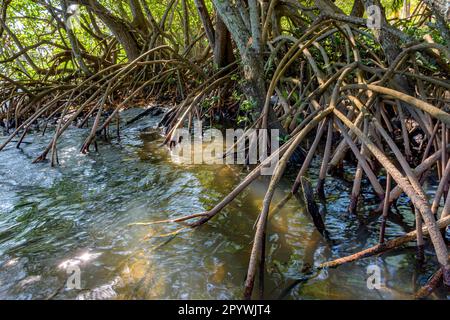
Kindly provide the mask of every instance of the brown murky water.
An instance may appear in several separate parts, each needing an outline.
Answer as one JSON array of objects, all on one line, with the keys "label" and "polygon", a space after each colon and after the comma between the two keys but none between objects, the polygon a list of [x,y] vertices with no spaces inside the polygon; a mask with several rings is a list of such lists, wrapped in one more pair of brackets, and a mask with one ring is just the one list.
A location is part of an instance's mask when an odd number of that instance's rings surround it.
[{"label": "brown murky water", "polygon": [[[188,166],[172,162],[168,151],[160,147],[161,137],[152,128],[158,119],[144,119],[124,131],[121,142],[114,141],[110,144],[100,144],[100,154],[80,155],[77,150],[86,131],[73,128],[61,142],[59,156],[62,166],[52,169],[47,163],[32,165],[31,161],[42,149],[50,137],[30,136],[20,150],[11,145],[0,156],[0,299],[226,299],[241,298],[253,235],[253,223],[261,207],[261,200],[268,182],[265,178],[255,182],[217,217],[202,228],[185,230],[174,236],[159,237],[177,230],[177,225],[129,226],[133,223],[154,221],[207,210],[225,196],[247,172],[239,166],[211,165]],[[283,208],[272,215],[269,224],[265,281],[265,298],[278,299],[410,299],[418,283],[424,283],[433,270],[434,257],[429,255],[425,266],[417,267],[412,247],[319,273],[305,274],[305,268],[376,244],[379,220],[369,212],[377,203],[371,193],[365,192],[365,205],[357,216],[349,216],[346,210],[351,185],[330,179],[327,183],[326,225],[331,235],[332,243],[325,242],[317,232],[297,199],[290,199]],[[399,209],[388,223],[387,237],[394,237],[412,229],[415,223],[405,199],[401,199]],[[367,285],[367,267],[372,263],[381,268],[382,286],[381,290],[368,290]],[[71,271],[78,268],[80,272],[81,288],[68,289],[67,280]],[[289,181],[283,181],[277,191],[274,203],[281,201],[289,190]],[[431,298],[446,298],[444,291]]]}]

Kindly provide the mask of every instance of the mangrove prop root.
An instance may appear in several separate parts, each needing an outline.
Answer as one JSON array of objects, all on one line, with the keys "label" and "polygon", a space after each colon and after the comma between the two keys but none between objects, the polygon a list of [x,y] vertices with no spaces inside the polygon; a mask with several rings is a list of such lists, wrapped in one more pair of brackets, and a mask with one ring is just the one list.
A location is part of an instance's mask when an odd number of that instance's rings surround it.
[{"label": "mangrove prop root", "polygon": [[323,220],[316,203],[314,199],[314,195],[313,190],[311,184],[308,179],[302,176],[301,181],[302,191],[304,203],[306,204],[306,210],[309,215],[312,219],[317,229],[322,236],[327,236],[327,232]]},{"label": "mangrove prop root", "polygon": [[[361,251],[357,253],[331,261],[323,263],[318,268],[335,268],[341,265],[365,258],[383,253],[390,250],[395,249],[415,239],[417,235],[417,231],[411,231],[405,235],[385,242]],[[450,217],[446,217],[439,220],[437,223],[439,229],[443,229],[450,225]],[[427,227],[423,227],[422,230],[423,235],[426,236],[429,234]]]},{"label": "mangrove prop root", "polygon": [[442,282],[444,270],[443,268],[440,268],[432,275],[425,285],[420,288],[415,294],[415,299],[424,299],[426,298],[433,293],[433,292]]}]

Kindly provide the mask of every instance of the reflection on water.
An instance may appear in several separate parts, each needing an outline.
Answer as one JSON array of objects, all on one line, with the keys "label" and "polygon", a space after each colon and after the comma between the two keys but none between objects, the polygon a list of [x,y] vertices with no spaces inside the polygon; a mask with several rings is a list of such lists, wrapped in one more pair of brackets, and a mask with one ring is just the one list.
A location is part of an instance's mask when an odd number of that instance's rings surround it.
[{"label": "reflection on water", "polygon": [[[157,119],[143,119],[122,133],[122,141],[99,145],[100,154],[81,155],[77,149],[87,131],[80,129],[71,129],[59,144],[60,168],[52,168],[46,163],[32,165],[31,161],[43,148],[51,136],[28,136],[22,150],[9,146],[0,156],[0,298],[17,299],[222,299],[241,298],[253,235],[253,223],[261,207],[261,201],[268,183],[267,177],[257,181],[208,224],[194,230],[186,229],[175,236],[157,237],[176,231],[179,226],[167,224],[148,226],[129,226],[134,223],[161,220],[208,210],[231,190],[245,174],[241,168],[222,165],[183,165],[172,162],[168,151],[160,147],[161,139],[158,133],[150,128],[157,123]],[[290,199],[282,208],[271,215],[266,250],[267,254],[265,282],[266,298],[305,299],[409,299],[418,283],[424,283],[433,270],[434,260],[431,254],[428,263],[420,268],[415,266],[414,250],[403,250],[314,274],[306,281],[304,271],[324,261],[360,250],[377,242],[378,218],[370,214],[369,207],[363,208],[358,216],[348,216],[346,210],[350,186],[338,181],[327,181],[326,224],[333,241],[332,245],[323,241],[297,199]],[[414,221],[404,198],[388,227],[387,237],[399,236],[413,227]],[[366,268],[369,263],[381,266],[384,285],[382,290],[368,290]],[[68,268],[75,265],[81,269],[81,289],[67,289]],[[277,191],[273,203],[281,202],[289,189],[289,181],[283,181]],[[365,201],[377,205],[374,197],[367,193]],[[445,297],[439,292],[436,297]]]}]

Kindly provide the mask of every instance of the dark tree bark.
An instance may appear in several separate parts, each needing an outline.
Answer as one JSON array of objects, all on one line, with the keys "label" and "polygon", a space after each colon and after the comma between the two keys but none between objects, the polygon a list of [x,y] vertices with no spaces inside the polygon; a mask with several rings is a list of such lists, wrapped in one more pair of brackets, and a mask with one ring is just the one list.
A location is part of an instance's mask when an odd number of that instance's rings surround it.
[{"label": "dark tree bark", "polygon": [[214,60],[214,64],[219,68],[225,67],[231,63],[235,60],[231,39],[231,35],[226,25],[222,19],[219,14],[216,14],[216,26],[214,30],[214,28],[209,14],[205,5],[204,0],[195,0],[195,4],[201,20],[207,38],[210,46],[213,51]]},{"label": "dark tree bark", "polygon": [[[1,4],[0,9],[0,18],[2,21],[6,21],[6,17],[7,11],[8,6],[12,0],[1,0],[0,3]],[[2,37],[4,30],[4,29],[1,24],[0,27],[0,38]]]},{"label": "dark tree bark", "polygon": [[217,67],[220,68],[227,66],[235,60],[231,39],[231,36],[225,24],[219,16],[217,16],[216,19],[215,42],[214,47],[214,62]]},{"label": "dark tree bark", "polygon": [[148,31],[147,22],[143,13],[143,11],[140,3],[139,0],[129,0],[130,8],[133,18],[133,23],[132,21],[133,26],[137,28],[145,33]]},{"label": "dark tree bark", "polygon": [[135,59],[139,56],[140,52],[140,47],[138,43],[130,29],[128,24],[121,19],[117,17],[112,14],[102,5],[98,1],[94,0],[78,0],[78,3],[87,6],[91,9],[93,13],[99,17],[111,31],[117,39],[117,40],[123,47],[125,51],[127,56],[130,61]]},{"label": "dark tree bark", "polygon": [[[261,96],[264,96],[265,90],[263,75],[263,71],[262,58],[260,49],[253,36],[252,31],[256,31],[256,26],[250,30],[248,29],[237,7],[231,4],[231,0],[213,0],[217,13],[220,18],[229,31],[240,53],[244,67],[244,74],[248,85],[253,88],[249,92],[253,99],[261,100]],[[263,102],[262,104],[258,103],[259,110],[262,110]],[[246,18],[251,21],[249,13]]]},{"label": "dark tree bark", "polygon": [[189,46],[190,42],[189,21],[189,16],[188,3],[185,1],[187,0],[181,0],[182,8],[183,12],[183,16],[182,20],[184,37],[184,47],[186,50]]},{"label": "dark tree bark", "polygon": [[205,31],[206,36],[209,42],[211,49],[213,49],[214,51],[215,41],[215,37],[213,25],[211,21],[211,19],[206,7],[204,0],[194,0],[199,16],[202,22],[203,27]]},{"label": "dark tree bark", "polygon": [[350,14],[352,16],[359,17],[359,18],[363,17],[365,9],[362,0],[355,0],[353,5],[352,10]]},{"label": "dark tree bark", "polygon": [[316,7],[318,7],[321,13],[322,14],[326,14],[339,13],[343,14],[343,11],[332,2],[333,1],[327,0],[314,0]]},{"label": "dark tree bark", "polygon": [[[248,99],[255,104],[255,110],[259,115],[263,111],[267,90],[266,92],[264,69],[264,57],[262,53],[261,34],[261,28],[259,16],[259,9],[255,0],[250,0],[248,4],[249,6],[248,10],[243,10],[232,4],[230,0],[212,0],[218,14],[223,21],[230,33],[239,51],[244,71],[245,83],[243,86],[243,90]],[[268,127],[272,129],[279,129],[282,134],[285,132],[275,113],[271,107],[267,115]],[[251,22],[248,28],[244,20]]]}]

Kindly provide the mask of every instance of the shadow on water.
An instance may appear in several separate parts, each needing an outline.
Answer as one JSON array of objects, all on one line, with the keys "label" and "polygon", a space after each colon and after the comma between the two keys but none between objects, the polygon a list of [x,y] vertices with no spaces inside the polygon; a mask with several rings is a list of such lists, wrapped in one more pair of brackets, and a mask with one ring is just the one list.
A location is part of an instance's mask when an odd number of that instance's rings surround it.
[{"label": "shadow on water", "polygon": [[[226,299],[241,298],[253,236],[254,221],[261,208],[261,202],[268,184],[267,177],[256,181],[211,222],[195,230],[184,230],[176,236],[156,237],[176,231],[177,225],[128,226],[133,223],[161,220],[207,210],[225,196],[245,175],[241,168],[222,165],[187,166],[172,162],[168,151],[160,146],[162,139],[154,127],[158,119],[144,118],[123,131],[121,141],[100,144],[100,154],[81,155],[77,149],[87,131],[72,128],[59,144],[60,167],[55,169],[47,163],[32,165],[31,161],[43,148],[51,137],[30,136],[21,150],[11,146],[0,154],[0,297],[8,299]],[[433,257],[419,269],[415,265],[414,250],[403,250],[343,266],[335,270],[314,271],[314,266],[332,258],[355,252],[376,243],[379,220],[369,213],[377,204],[367,190],[365,202],[370,205],[360,208],[358,215],[350,216],[346,210],[351,186],[329,179],[326,186],[326,225],[333,242],[332,247],[321,238],[302,206],[295,198],[287,200],[270,218],[266,249],[266,298],[305,299],[409,299],[418,283],[424,283],[433,270]],[[414,227],[414,220],[405,198],[400,200],[398,214],[388,223],[387,237],[397,236]],[[382,267],[383,290],[369,290],[366,284],[368,263]],[[68,289],[66,282],[74,265],[81,270],[81,289]],[[290,187],[288,178],[279,185],[273,204],[285,199]],[[312,174],[311,181],[318,178]]]}]

